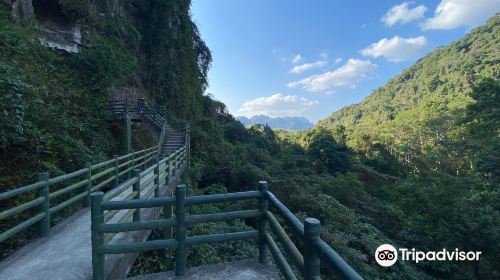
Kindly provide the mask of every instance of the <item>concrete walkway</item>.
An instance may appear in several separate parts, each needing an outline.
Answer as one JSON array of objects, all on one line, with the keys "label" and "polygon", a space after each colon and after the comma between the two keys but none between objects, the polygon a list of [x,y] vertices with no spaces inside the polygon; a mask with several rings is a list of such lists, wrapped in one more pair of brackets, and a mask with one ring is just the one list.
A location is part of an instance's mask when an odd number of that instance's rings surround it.
[{"label": "concrete walkway", "polygon": [[[40,238],[24,247],[0,263],[0,279],[5,280],[63,280],[92,279],[91,244],[90,238],[91,232],[90,209],[85,207],[64,221],[53,227],[47,237]],[[106,255],[106,262],[107,272],[109,279],[117,279],[124,278],[128,270],[135,260],[137,253],[122,255]],[[150,231],[143,231],[117,234],[110,243],[129,241],[145,240],[149,235]],[[167,184],[163,184],[159,189],[162,196],[169,194],[173,188],[181,180],[173,176]],[[156,219],[160,213],[160,208],[141,209],[141,219]],[[111,200],[121,200],[131,192],[130,188]],[[115,221],[125,214],[127,210],[121,210],[110,222]],[[152,183],[141,192],[142,196],[154,185]],[[152,172],[140,180],[143,182],[152,176]]]},{"label": "concrete walkway", "polygon": [[277,280],[281,279],[275,269],[272,265],[263,265],[254,260],[244,260],[242,261],[238,261],[220,264],[209,265],[205,266],[191,268],[186,271],[186,274],[180,277],[175,277],[174,272],[169,272],[149,274],[126,279],[133,280]]}]

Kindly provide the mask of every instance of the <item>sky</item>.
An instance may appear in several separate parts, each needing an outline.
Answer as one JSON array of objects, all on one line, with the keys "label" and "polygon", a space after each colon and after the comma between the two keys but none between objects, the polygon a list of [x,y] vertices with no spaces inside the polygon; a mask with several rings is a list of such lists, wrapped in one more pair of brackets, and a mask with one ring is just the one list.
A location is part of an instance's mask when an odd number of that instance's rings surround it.
[{"label": "sky", "polygon": [[419,1],[351,0],[347,1],[317,0],[304,1],[276,0],[193,0],[191,14],[200,31],[202,37],[212,52],[213,61],[209,76],[209,86],[206,92],[227,105],[229,112],[235,116],[267,115],[272,117],[291,116],[306,117],[314,123],[347,105],[359,102],[390,79],[436,48],[444,46],[462,37],[473,28],[485,23],[488,18],[500,11],[500,0],[449,0]]}]

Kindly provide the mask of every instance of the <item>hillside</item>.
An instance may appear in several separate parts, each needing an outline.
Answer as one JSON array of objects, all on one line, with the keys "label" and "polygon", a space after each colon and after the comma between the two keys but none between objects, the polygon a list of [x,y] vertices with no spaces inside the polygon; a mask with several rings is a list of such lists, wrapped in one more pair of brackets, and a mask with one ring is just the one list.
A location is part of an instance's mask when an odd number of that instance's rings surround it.
[{"label": "hillside", "polygon": [[438,109],[459,114],[471,100],[468,96],[473,85],[484,77],[490,77],[496,79],[500,78],[500,14],[489,20],[484,26],[475,29],[463,38],[452,43],[448,46],[439,48],[416,63],[392,79],[384,86],[376,90],[361,103],[348,106],[334,113],[325,119],[319,122],[319,126],[343,125],[352,130],[373,129],[391,122],[397,123],[400,118],[406,118],[411,115],[428,120],[437,116],[422,116],[426,108],[438,105]]},{"label": "hillside", "polygon": [[[424,272],[432,279],[493,279],[499,277],[497,269],[492,269],[491,264],[498,261],[499,247],[487,245],[499,242],[500,210],[498,206],[498,192],[500,184],[500,110],[500,15],[492,17],[484,26],[475,29],[461,39],[437,50],[418,61],[361,102],[341,109],[319,123],[314,129],[298,132],[279,132],[279,137],[282,141],[303,147],[313,159],[318,159],[330,173],[342,178],[339,172],[353,175],[363,183],[362,188],[351,185],[337,190],[332,195],[367,221],[400,246],[430,250],[437,248],[480,248],[484,255],[480,262],[463,264],[438,262],[417,265],[418,270]],[[341,198],[347,192],[350,199]]]},{"label": "hillside", "polygon": [[283,129],[295,131],[303,130],[311,128],[314,126],[307,118],[301,117],[271,117],[263,115],[259,115],[248,118],[241,116],[237,117],[236,119],[246,126],[248,125],[257,124],[269,125],[272,128]]},{"label": "hillside", "polygon": [[[98,3],[88,0],[47,0],[41,1],[21,0],[9,5],[0,0],[0,87],[5,94],[0,94],[0,178],[0,189],[32,180],[38,170],[47,170],[53,175],[80,168],[87,161],[96,161],[120,153],[120,124],[109,123],[107,101],[114,96],[145,97],[153,103],[167,106],[178,118],[197,120],[203,118],[203,105],[211,101],[202,95],[208,81],[206,76],[211,60],[210,52],[200,37],[197,29],[189,15],[190,1],[178,0],[152,1],[114,1],[110,3]],[[134,141],[135,150],[152,144],[150,131],[134,124],[134,130],[141,131]]]}]

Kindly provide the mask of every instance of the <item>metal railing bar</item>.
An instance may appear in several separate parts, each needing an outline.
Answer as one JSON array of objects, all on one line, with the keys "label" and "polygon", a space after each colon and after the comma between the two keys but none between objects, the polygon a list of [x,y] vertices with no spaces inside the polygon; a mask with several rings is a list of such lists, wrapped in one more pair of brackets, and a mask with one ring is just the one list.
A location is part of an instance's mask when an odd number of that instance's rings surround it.
[{"label": "metal railing bar", "polygon": [[267,211],[266,214],[266,218],[270,226],[272,231],[278,238],[284,249],[286,253],[292,260],[294,264],[302,274],[304,270],[304,260],[303,256],[281,226],[277,220],[271,212]]},{"label": "metal railing bar", "polygon": [[45,213],[39,213],[33,217],[23,222],[0,234],[0,242],[2,242],[28,227],[38,222],[44,218],[45,217]]},{"label": "metal railing bar", "polygon": [[141,184],[141,191],[143,190],[150,185],[150,184],[158,175],[156,174],[154,175],[151,176],[151,177]]},{"label": "metal railing bar", "polygon": [[148,168],[142,172],[141,171],[140,177],[143,178],[149,174],[153,171],[154,171],[156,164],[154,164],[154,165]]},{"label": "metal railing bar", "polygon": [[91,180],[95,180],[114,171],[115,169],[114,165],[113,167],[111,167],[100,172],[91,176]]},{"label": "metal railing bar", "polygon": [[43,203],[46,199],[43,197],[38,197],[38,198],[17,206],[13,208],[0,212],[0,220],[2,220],[14,215],[39,205]]},{"label": "metal railing bar", "polygon": [[243,211],[238,211],[219,213],[210,214],[192,215],[186,217],[186,224],[192,224],[212,222],[216,222],[233,220],[238,219],[253,218],[257,217],[261,214],[259,210],[241,210]]},{"label": "metal railing bar", "polygon": [[85,192],[79,194],[55,206],[50,208],[49,213],[50,211],[50,214],[54,213],[72,204],[77,201],[87,197],[88,193],[88,192],[85,191]]},{"label": "metal railing bar", "polygon": [[155,191],[155,189],[159,187],[160,186],[155,185],[154,186],[150,188],[151,189],[147,191],[144,196],[145,198],[149,198],[151,194]]},{"label": "metal railing bar", "polygon": [[53,199],[69,192],[76,189],[81,187],[87,184],[89,180],[85,179],[83,180],[78,182],[74,184],[68,186],[62,189],[49,194],[49,199]]},{"label": "metal railing bar", "polygon": [[89,171],[88,170],[87,168],[83,168],[83,169],[78,170],[71,173],[66,174],[55,177],[48,180],[49,184],[53,185],[81,175],[82,175]]},{"label": "metal railing bar", "polygon": [[119,210],[135,208],[147,208],[162,207],[166,206],[175,205],[175,197],[159,197],[161,198],[144,199],[140,199],[129,201],[107,201],[102,204],[102,210]]},{"label": "metal railing bar", "polygon": [[[106,222],[113,218],[120,210],[114,210],[107,212],[104,216],[104,221]],[[123,199],[126,200],[130,200],[135,197],[140,193],[136,191],[132,191],[128,196]]]},{"label": "metal railing bar", "polygon": [[115,159],[114,158],[100,163],[98,163],[96,164],[91,166],[91,170],[94,170],[107,165],[110,164],[114,163]]},{"label": "metal railing bar", "polygon": [[38,182],[22,187],[18,188],[8,191],[1,193],[0,194],[0,201],[8,199],[31,191],[35,191],[39,189],[44,186],[46,182]]},{"label": "metal railing bar", "polygon": [[114,233],[132,231],[147,230],[151,230],[168,226],[176,226],[176,219],[161,219],[159,220],[148,221],[132,222],[126,223],[106,224],[102,224],[98,229],[99,232],[104,233]]},{"label": "metal railing bar", "polygon": [[296,216],[274,196],[271,192],[267,191],[264,195],[273,206],[275,207],[277,211],[284,219],[294,232],[296,234],[301,238],[305,237],[304,236],[304,226]]},{"label": "metal railing bar", "polygon": [[241,192],[222,194],[195,196],[186,197],[185,204],[186,202],[186,206],[190,206],[194,205],[210,203],[216,203],[232,201],[251,199],[255,199],[260,197],[261,193],[258,191],[250,191],[246,192]]},{"label": "metal railing bar", "polygon": [[177,241],[173,239],[169,240],[159,240],[140,242],[124,244],[106,244],[101,247],[99,251],[104,254],[120,254],[134,252],[146,251],[159,249],[176,248],[177,246]]},{"label": "metal railing bar", "polygon": [[319,239],[313,243],[313,244],[318,255],[322,262],[326,263],[329,267],[335,271],[342,279],[355,280],[363,280],[363,278],[342,259],[325,241]]},{"label": "metal railing bar", "polygon": [[106,201],[110,200],[115,197],[119,195],[123,192],[128,188],[132,186],[137,180],[137,178],[132,178],[127,181],[121,186],[115,189],[111,192],[104,195],[104,200]]},{"label": "metal railing bar", "polygon": [[285,279],[289,280],[287,279],[295,280],[297,279],[292,269],[279,249],[276,243],[268,232],[264,235],[266,236],[266,241],[270,250],[274,260],[278,268],[283,275]]},{"label": "metal railing bar", "polygon": [[204,235],[200,236],[188,237],[186,239],[186,245],[191,246],[199,244],[203,244],[219,242],[234,241],[253,239],[257,239],[258,235],[258,231],[248,231],[246,232],[226,233],[218,234]]},{"label": "metal railing bar", "polygon": [[112,176],[96,185],[91,188],[91,192],[93,192],[100,189],[107,184],[108,184],[113,181],[114,181],[115,177],[116,176]]}]

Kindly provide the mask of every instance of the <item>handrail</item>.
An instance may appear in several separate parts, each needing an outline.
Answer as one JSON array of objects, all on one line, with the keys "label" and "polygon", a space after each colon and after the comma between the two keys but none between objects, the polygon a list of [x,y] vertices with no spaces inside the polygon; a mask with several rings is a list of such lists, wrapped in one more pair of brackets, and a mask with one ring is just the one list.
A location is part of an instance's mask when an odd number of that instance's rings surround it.
[{"label": "handrail", "polygon": [[[320,222],[312,218],[305,219],[305,225],[268,190],[267,182],[260,181],[258,191],[195,196],[186,196],[186,185],[177,185],[174,196],[168,197],[140,198],[127,201],[104,201],[104,194],[100,192],[91,194],[92,248],[93,280],[106,280],[104,262],[106,254],[117,254],[146,251],[157,249],[175,249],[175,276],[182,276],[186,270],[186,259],[188,247],[199,244],[254,239],[258,239],[259,249],[259,262],[268,264],[268,248],[276,265],[285,279],[294,279],[298,278],[271,234],[276,235],[286,254],[290,258],[300,274],[305,279],[319,279],[320,271],[320,260],[330,269],[334,271],[341,279],[362,280],[363,278],[344,261],[331,247],[320,238]],[[249,218],[258,218],[258,226],[257,230],[196,236],[186,236],[186,226],[199,223],[230,221]],[[244,210],[219,213],[187,215],[186,208],[193,205],[243,200],[254,199],[258,201],[258,209]],[[105,219],[105,211],[122,211],[126,210],[138,212],[142,208],[166,207],[167,209],[175,205],[175,218],[172,216],[162,219],[142,221],[139,215],[134,215],[132,222],[122,218],[118,223],[108,223],[109,219]],[[161,240],[127,243],[110,243],[114,235],[121,232],[151,230],[159,228],[166,228],[168,233],[174,226],[176,230],[175,239],[171,233]],[[268,201],[274,207],[299,237],[303,245],[300,251],[296,246],[275,217],[268,209]],[[271,228],[271,233],[267,228],[269,224]]]},{"label": "handrail", "polygon": [[[51,216],[55,213],[76,203],[83,202],[83,206],[89,206],[90,193],[101,190],[106,187],[112,187],[116,189],[105,198],[112,199],[134,185],[127,183],[118,189],[120,182],[136,180],[131,175],[132,166],[140,166],[145,170],[160,165],[159,147],[155,146],[131,153],[95,164],[86,163],[85,167],[79,170],[52,178],[46,173],[40,173],[38,182],[8,191],[0,193],[0,201],[15,198],[38,190],[38,196],[20,205],[5,209],[0,214],[0,220],[6,219],[37,206],[38,210],[33,217],[10,228],[5,228],[0,234],[0,243],[33,225],[38,224],[42,236],[47,235],[51,225]],[[149,181],[162,182],[167,179],[171,163],[178,164],[169,157],[161,162],[164,170],[156,175]],[[184,146],[173,153],[176,157],[180,155],[180,161],[187,159]],[[143,156],[136,157],[137,153]]]},{"label": "handrail", "polygon": [[176,118],[167,110],[166,106],[162,106],[157,104],[152,107],[142,98],[138,98],[133,101],[126,98],[119,100],[111,100],[107,102],[111,110],[115,114],[134,113],[147,119],[159,128],[161,129],[164,124],[167,123],[173,127],[179,130],[183,131],[187,122],[181,121]]},{"label": "handrail", "polygon": [[[106,195],[106,200],[110,200],[131,188],[138,194],[152,182],[157,186],[148,190],[146,196],[159,192],[159,183],[168,182],[170,173],[181,167],[182,163],[188,162],[189,144],[187,140],[189,136],[189,125],[176,119],[163,107],[151,108],[142,98],[130,103],[128,99],[109,101],[110,110],[115,114],[136,113],[145,118],[154,125],[161,128],[161,133],[157,144],[149,148],[119,156],[94,164],[86,163],[84,168],[65,174],[51,178],[47,172],[39,173],[38,182],[0,193],[0,201],[9,200],[25,195],[39,192],[31,200],[22,202],[22,204],[0,210],[0,220],[5,220],[31,209],[36,208],[32,217],[18,223],[9,228],[2,228],[0,235],[0,243],[33,225],[38,225],[41,236],[47,235],[51,226],[51,216],[64,209],[83,202],[83,206],[90,206],[90,193],[113,187],[113,192]],[[186,143],[164,159],[162,151],[169,124],[180,132],[185,132]],[[137,168],[154,170],[155,174],[140,185],[140,177],[136,178],[133,172]],[[139,212],[134,210],[129,212],[123,219],[133,215],[137,216]],[[126,183],[118,189],[119,183]]]},{"label": "handrail", "polygon": [[142,119],[146,120],[159,129],[160,133],[158,140],[158,147],[161,154],[163,146],[166,137],[168,126],[172,127],[179,132],[184,133],[185,137],[185,143],[189,143],[190,139],[189,133],[190,133],[188,122],[180,121],[173,116],[167,108],[167,107],[156,104],[152,107],[146,102],[144,98],[138,98],[132,101],[127,98],[125,98],[118,100],[111,100],[107,103],[114,114],[118,114],[133,113],[137,115]]}]

